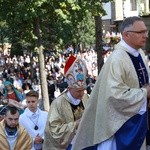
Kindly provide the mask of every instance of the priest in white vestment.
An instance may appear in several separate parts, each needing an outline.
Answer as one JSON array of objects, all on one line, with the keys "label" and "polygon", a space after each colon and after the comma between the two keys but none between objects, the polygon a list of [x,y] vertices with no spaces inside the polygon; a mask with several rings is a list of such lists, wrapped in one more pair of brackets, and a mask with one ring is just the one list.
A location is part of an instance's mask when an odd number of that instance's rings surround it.
[{"label": "priest in white vestment", "polygon": [[143,50],[141,48],[145,45],[148,34],[147,28],[141,18],[137,17],[129,17],[124,20],[121,26],[122,39],[121,42],[116,45],[114,52],[110,56],[107,61],[104,65],[100,72],[99,76],[93,89],[89,100],[89,104],[85,110],[80,124],[76,135],[72,150],[146,150],[145,138],[147,131],[147,103],[150,96],[150,92],[149,81],[150,74]]}]

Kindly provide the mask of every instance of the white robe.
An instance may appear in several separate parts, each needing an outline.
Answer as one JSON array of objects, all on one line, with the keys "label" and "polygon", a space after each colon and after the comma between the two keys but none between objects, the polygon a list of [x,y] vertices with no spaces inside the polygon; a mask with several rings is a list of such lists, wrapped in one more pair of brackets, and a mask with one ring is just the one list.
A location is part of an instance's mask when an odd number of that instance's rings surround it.
[{"label": "white robe", "polygon": [[[111,137],[111,138],[99,144],[98,145],[97,150],[117,150],[116,147],[116,141],[114,136]],[[127,48],[128,48],[129,52],[134,56],[136,56],[134,57],[138,56],[139,52],[136,50],[135,50],[127,45],[123,40],[121,43],[122,47],[123,46]],[[145,102],[142,106],[139,112],[138,113],[138,114],[142,114],[141,115],[145,113],[147,108],[147,99],[145,99]]]},{"label": "white robe", "polygon": [[[42,111],[38,108],[36,112],[35,113],[31,112],[28,108],[26,108],[23,114],[20,115],[19,122],[28,132],[29,134],[33,139],[33,141],[38,134],[40,134],[38,135],[44,139],[44,132],[46,124],[48,113],[49,112],[43,111]],[[33,143],[32,150],[36,149],[33,147],[36,147],[37,148],[42,146],[37,144],[34,145]],[[35,130],[34,128],[36,123],[37,127],[38,125],[38,130]]]}]

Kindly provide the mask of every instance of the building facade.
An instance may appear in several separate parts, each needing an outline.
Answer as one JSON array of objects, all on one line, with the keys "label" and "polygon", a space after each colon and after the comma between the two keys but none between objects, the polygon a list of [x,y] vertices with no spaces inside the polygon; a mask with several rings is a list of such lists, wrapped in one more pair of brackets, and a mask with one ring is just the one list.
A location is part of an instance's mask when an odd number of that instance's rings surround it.
[{"label": "building facade", "polygon": [[119,26],[123,19],[130,16],[148,16],[150,13],[150,0],[115,0],[114,2],[110,2],[103,5],[104,8],[107,14],[107,15],[102,17],[103,23],[103,32],[105,33],[107,31],[118,32],[119,30]]}]

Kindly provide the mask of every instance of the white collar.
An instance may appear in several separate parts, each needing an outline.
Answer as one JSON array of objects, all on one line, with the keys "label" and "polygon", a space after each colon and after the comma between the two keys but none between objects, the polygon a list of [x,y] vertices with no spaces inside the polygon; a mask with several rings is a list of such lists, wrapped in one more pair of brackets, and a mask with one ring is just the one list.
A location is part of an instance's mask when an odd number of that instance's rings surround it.
[{"label": "white collar", "polygon": [[129,53],[131,53],[133,56],[138,57],[139,53],[139,50],[137,50],[128,45],[124,40],[120,40],[122,41],[120,42],[122,46],[123,46],[128,49]]},{"label": "white collar", "polygon": [[40,112],[40,109],[38,107],[37,110],[38,111],[34,112],[30,111],[29,108],[26,108],[25,110],[25,114],[29,117],[34,117],[39,116]]},{"label": "white collar", "polygon": [[67,95],[68,96],[70,100],[73,105],[78,105],[81,101],[82,100],[76,99],[74,98],[68,90]]}]

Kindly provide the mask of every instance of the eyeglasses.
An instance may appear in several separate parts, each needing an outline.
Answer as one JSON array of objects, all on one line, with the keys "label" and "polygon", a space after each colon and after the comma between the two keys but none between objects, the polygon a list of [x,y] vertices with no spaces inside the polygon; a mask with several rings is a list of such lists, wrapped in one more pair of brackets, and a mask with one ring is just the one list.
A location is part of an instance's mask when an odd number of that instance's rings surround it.
[{"label": "eyeglasses", "polygon": [[143,31],[125,31],[127,32],[138,33],[136,34],[148,35],[149,33],[149,31],[145,30]]}]

